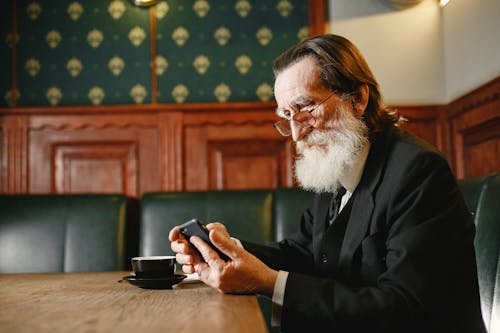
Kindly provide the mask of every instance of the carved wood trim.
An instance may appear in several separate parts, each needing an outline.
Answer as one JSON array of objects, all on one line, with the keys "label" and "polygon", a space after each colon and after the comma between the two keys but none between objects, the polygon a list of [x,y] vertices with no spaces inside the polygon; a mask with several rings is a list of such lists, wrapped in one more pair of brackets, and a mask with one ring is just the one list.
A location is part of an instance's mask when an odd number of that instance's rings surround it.
[{"label": "carved wood trim", "polygon": [[260,111],[273,109],[277,106],[275,102],[231,102],[227,103],[199,103],[177,104],[151,104],[131,105],[127,104],[121,105],[100,105],[96,106],[92,105],[70,106],[22,107],[0,108],[0,115],[7,115],[11,114],[16,115],[22,114],[37,115],[77,115],[81,114],[86,115],[121,114],[154,114],[160,112],[182,112],[188,114],[192,112],[197,113],[201,112],[205,113],[227,111],[249,111],[247,110]]},{"label": "carved wood trim", "polygon": [[327,7],[326,0],[309,0],[308,2],[309,36],[314,36],[324,34],[326,30],[326,21],[327,23],[326,17],[327,13],[326,12]]},{"label": "carved wood trim", "polygon": [[491,104],[500,99],[500,76],[499,76],[458,99],[450,103],[447,108],[447,118],[450,119],[458,117],[462,114],[472,110],[477,109],[486,105]]},{"label": "carved wood trim", "polygon": [[[203,103],[180,105],[175,104],[95,106],[23,108],[0,108],[0,143],[2,150],[0,154],[0,191],[7,193],[27,193],[33,186],[35,178],[30,179],[31,162],[29,158],[31,151],[41,155],[46,152],[34,152],[40,146],[28,141],[30,137],[40,138],[44,135],[63,135],[94,130],[98,133],[103,130],[105,140],[114,140],[110,133],[120,133],[118,140],[136,137],[137,133],[149,133],[146,141],[137,141],[150,148],[144,159],[153,166],[158,185],[148,183],[147,190],[186,190],[186,148],[186,133],[213,133],[205,140],[221,140],[250,139],[279,140],[272,127],[272,123],[277,120],[274,110],[277,105],[273,102],[241,102],[237,103]],[[496,141],[498,137],[498,122],[500,118],[500,79],[498,78],[448,105],[398,106],[398,111],[410,120],[416,130],[432,137],[438,148],[445,153],[459,178],[467,175],[467,146],[477,155],[479,147],[470,145],[484,138]],[[287,164],[281,171],[285,186],[293,186],[293,143],[283,139],[285,148],[280,153]],[[139,180],[138,188],[149,179],[145,176]],[[152,158],[157,150],[157,158]],[[202,181],[201,187],[208,185]]]},{"label": "carved wood trim", "polygon": [[26,192],[28,188],[28,160],[27,156],[28,152],[28,140],[27,136],[28,130],[27,126],[28,120],[27,116],[14,117],[10,116],[2,119],[0,123],[1,127],[2,141],[1,140],[2,147],[1,160],[2,166],[0,170],[2,179],[3,189],[4,193],[13,193]]},{"label": "carved wood trim", "polygon": [[182,142],[183,136],[183,114],[179,112],[171,113],[160,113],[158,120],[159,132],[159,147],[161,182],[161,190],[166,191],[178,191],[182,190],[184,185],[183,164],[182,158],[183,156],[183,146]]},{"label": "carved wood trim", "polygon": [[59,115],[57,116],[49,115],[36,116],[30,117],[30,121],[29,126],[30,130],[54,130],[58,131],[67,130],[104,129],[109,128],[120,128],[124,129],[129,128],[153,128],[157,127],[157,118],[156,114],[125,114],[121,115],[115,114],[109,115],[91,115],[87,116],[81,115]]},{"label": "carved wood trim", "polygon": [[139,178],[137,161],[138,159],[138,148],[135,142],[108,142],[104,143],[82,142],[72,142],[64,144],[58,143],[52,145],[52,168],[54,176],[51,193],[74,193],[72,185],[71,163],[77,160],[96,160],[100,161],[109,160],[116,160],[120,165],[120,175],[116,175],[121,178],[121,191],[118,193],[123,193],[129,196],[138,196],[138,178]]},{"label": "carved wood trim", "polygon": [[466,157],[467,148],[478,138],[484,138],[484,134],[491,140],[500,140],[500,133],[496,124],[500,121],[500,77],[497,78],[466,95],[449,104],[447,107],[446,125],[449,129],[450,155],[449,153],[450,160],[458,178],[463,178],[468,176],[468,161]]},{"label": "carved wood trim", "polygon": [[[223,140],[211,140],[207,141],[207,154],[208,164],[207,168],[209,189],[222,190],[227,188],[226,182],[229,172],[225,167],[225,163],[228,159],[242,157],[265,157],[271,160],[271,170],[267,170],[266,176],[272,179],[272,183],[271,188],[292,186],[286,183],[288,177],[283,174],[286,172],[286,143],[282,140],[262,140],[249,138],[247,139]],[[262,185],[257,188],[263,188]]]},{"label": "carved wood trim", "polygon": [[156,40],[157,33],[156,22],[157,24],[156,17],[156,6],[152,6],[148,9],[150,9],[150,49],[151,59],[150,57],[151,65],[151,103],[156,105],[157,99],[158,83],[156,71],[157,44],[157,38]]}]

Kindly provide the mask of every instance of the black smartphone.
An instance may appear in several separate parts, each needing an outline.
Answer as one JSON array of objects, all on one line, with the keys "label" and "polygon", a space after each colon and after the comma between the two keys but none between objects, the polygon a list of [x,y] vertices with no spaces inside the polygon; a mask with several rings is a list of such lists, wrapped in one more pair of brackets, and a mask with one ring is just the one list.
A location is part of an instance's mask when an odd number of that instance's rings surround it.
[{"label": "black smartphone", "polygon": [[229,258],[217,248],[213,244],[209,238],[209,231],[206,227],[201,221],[195,218],[187,222],[178,226],[180,233],[189,241],[190,236],[197,236],[203,239],[213,250],[217,252],[220,257],[226,262]]}]

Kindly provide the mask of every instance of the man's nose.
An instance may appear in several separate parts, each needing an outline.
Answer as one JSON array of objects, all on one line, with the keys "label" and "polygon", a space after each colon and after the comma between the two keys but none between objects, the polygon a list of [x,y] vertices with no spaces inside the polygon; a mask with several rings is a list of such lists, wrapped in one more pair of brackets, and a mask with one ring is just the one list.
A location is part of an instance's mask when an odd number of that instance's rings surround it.
[{"label": "man's nose", "polygon": [[312,127],[305,127],[298,125],[295,121],[291,121],[290,123],[292,139],[295,142],[299,141],[309,134],[313,129]]}]

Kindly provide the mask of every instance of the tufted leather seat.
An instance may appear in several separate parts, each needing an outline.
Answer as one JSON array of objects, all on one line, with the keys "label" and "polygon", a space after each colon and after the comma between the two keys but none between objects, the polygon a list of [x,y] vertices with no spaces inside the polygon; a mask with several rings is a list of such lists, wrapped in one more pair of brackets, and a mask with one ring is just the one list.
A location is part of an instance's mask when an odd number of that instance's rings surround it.
[{"label": "tufted leather seat", "polygon": [[93,195],[0,195],[0,273],[66,272],[111,270],[124,269],[125,259],[125,247],[126,197],[119,195]]},{"label": "tufted leather seat", "polygon": [[140,232],[139,249],[140,255],[158,255],[173,254],[168,239],[169,232],[173,227],[196,217],[205,222],[223,221],[231,235],[244,235],[244,239],[255,242],[264,243],[271,241],[273,233],[272,216],[272,192],[265,190],[245,190],[241,191],[218,191],[194,192],[148,193],[141,198],[140,221]]},{"label": "tufted leather seat", "polygon": [[275,198],[274,201],[274,218],[275,230],[274,241],[280,241],[295,232],[299,226],[301,215],[304,211],[310,205],[314,195],[313,192],[310,192],[295,188],[290,188],[286,189],[277,189],[274,193]]},{"label": "tufted leather seat", "polygon": [[488,332],[500,332],[500,173],[485,176],[472,178],[458,181],[464,195],[467,204],[474,218],[476,226],[475,246],[478,270],[478,277],[483,318]]}]

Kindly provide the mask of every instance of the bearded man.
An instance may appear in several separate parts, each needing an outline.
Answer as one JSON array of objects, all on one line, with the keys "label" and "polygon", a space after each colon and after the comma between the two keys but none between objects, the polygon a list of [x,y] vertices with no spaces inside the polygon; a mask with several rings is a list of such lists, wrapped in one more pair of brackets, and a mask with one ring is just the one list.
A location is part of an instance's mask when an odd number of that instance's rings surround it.
[{"label": "bearded man", "polygon": [[378,85],[364,58],[353,44],[343,37],[332,35],[322,35],[302,42],[283,53],[274,63],[277,114],[284,119],[274,125],[282,135],[290,135],[296,144],[297,158],[295,165],[296,177],[302,187],[317,193],[311,205],[303,214],[297,233],[276,244],[267,246],[231,239],[223,223],[208,224],[211,242],[230,258],[225,262],[204,242],[195,236],[186,241],[175,227],[168,235],[178,262],[186,273],[198,273],[202,281],[224,293],[255,293],[268,296],[273,302],[273,319],[286,332],[325,329],[336,332],[484,332],[480,308],[473,238],[474,225],[446,160],[432,146],[397,128],[399,117],[383,106]]}]

